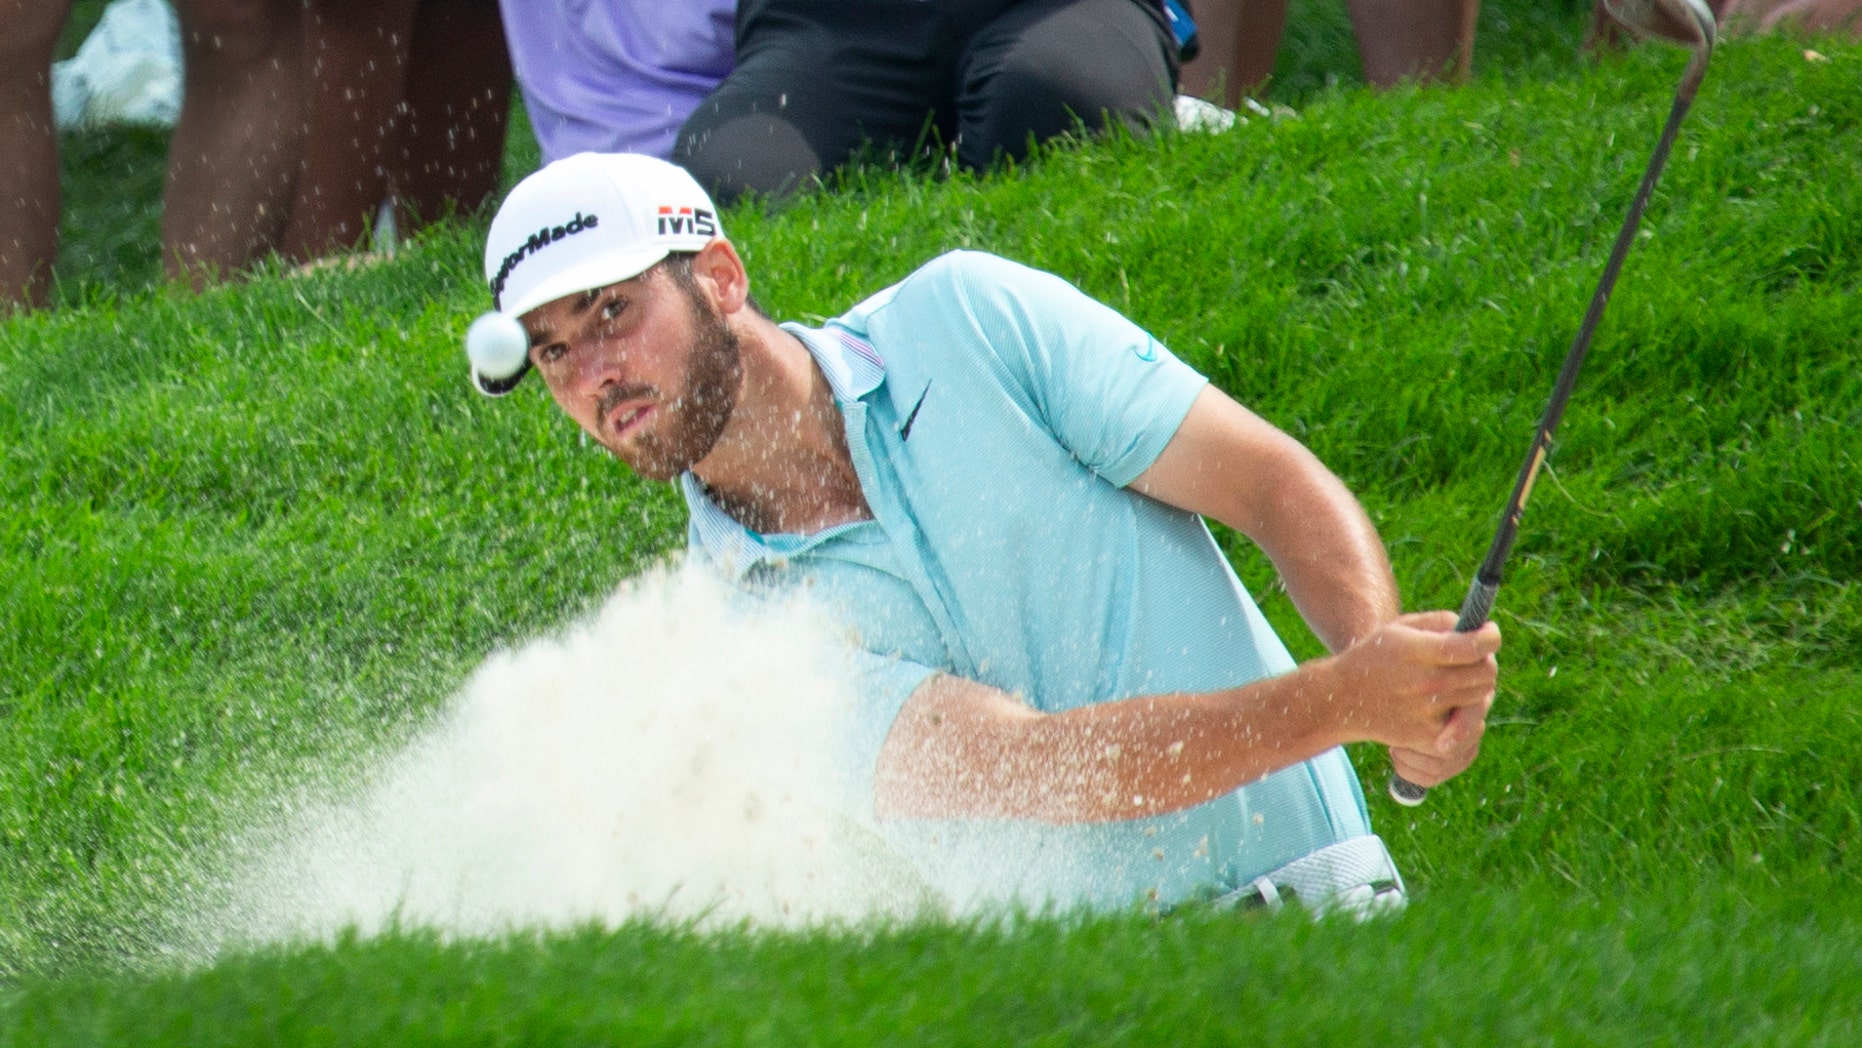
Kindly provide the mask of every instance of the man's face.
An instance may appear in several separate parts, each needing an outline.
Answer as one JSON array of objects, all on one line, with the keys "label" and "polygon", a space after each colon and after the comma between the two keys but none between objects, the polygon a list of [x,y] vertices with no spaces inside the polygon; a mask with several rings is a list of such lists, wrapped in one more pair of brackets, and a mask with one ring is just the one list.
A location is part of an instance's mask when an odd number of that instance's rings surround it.
[{"label": "man's face", "polygon": [[736,337],[685,268],[668,261],[624,282],[556,300],[526,314],[522,320],[530,338],[530,358],[560,407],[586,431],[641,476],[668,481],[702,461],[718,441],[735,408],[741,376],[740,348]]}]

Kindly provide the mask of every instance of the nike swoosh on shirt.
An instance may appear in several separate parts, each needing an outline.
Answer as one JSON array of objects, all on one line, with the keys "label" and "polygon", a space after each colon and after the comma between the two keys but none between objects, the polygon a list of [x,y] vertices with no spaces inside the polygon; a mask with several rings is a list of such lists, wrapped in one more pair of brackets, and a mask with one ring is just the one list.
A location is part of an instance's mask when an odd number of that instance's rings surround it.
[{"label": "nike swoosh on shirt", "polygon": [[899,428],[900,437],[902,442],[909,439],[910,432],[928,393],[930,380],[927,380],[927,385],[915,404]]}]

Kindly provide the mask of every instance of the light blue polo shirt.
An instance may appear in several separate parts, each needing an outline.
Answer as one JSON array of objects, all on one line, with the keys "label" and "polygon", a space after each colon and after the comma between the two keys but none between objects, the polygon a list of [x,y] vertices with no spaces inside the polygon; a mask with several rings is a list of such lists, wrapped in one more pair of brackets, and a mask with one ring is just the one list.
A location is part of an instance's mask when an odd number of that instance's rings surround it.
[{"label": "light blue polo shirt", "polygon": [[[933,670],[947,672],[1017,693],[1035,709],[1051,712],[1138,695],[1222,689],[1291,670],[1295,664],[1229,566],[1202,519],[1126,489],[1168,443],[1206,381],[1131,321],[1054,276],[979,252],[948,253],[818,329],[785,324],[812,352],[843,412],[848,444],[873,519],[805,536],[754,534],[718,509],[693,476],[683,477],[692,551],[751,588],[800,583],[842,615],[866,652],[861,711],[850,746],[869,801],[875,757],[902,704]],[[1323,846],[1370,832],[1361,789],[1343,750],[1334,750],[1203,805],[1161,817],[1064,827],[1012,820],[887,820],[880,832],[958,906],[1009,900],[1032,906],[1170,904],[1235,887]]]}]

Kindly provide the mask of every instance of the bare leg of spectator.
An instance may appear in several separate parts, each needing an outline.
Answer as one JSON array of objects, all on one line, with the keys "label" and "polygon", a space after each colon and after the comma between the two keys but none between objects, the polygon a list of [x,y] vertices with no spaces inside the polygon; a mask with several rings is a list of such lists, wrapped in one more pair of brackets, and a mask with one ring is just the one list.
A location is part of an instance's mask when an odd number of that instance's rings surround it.
[{"label": "bare leg of spectator", "polygon": [[478,211],[494,198],[500,187],[513,76],[498,5],[494,0],[421,0],[415,27],[406,90],[407,114],[400,138],[404,154],[395,167],[395,194],[401,205],[404,228],[412,229],[454,210],[463,215]]},{"label": "bare leg of spectator", "polygon": [[163,223],[164,262],[169,275],[200,286],[213,277],[243,269],[278,245],[293,197],[303,146],[303,16],[300,0],[177,0],[186,69],[182,109],[171,141]]},{"label": "bare leg of spectator", "polygon": [[1378,87],[1390,87],[1406,79],[1464,81],[1470,72],[1479,0],[1348,0],[1346,5],[1352,22],[1367,81]]},{"label": "bare leg of spectator", "polygon": [[302,262],[361,245],[389,190],[390,172],[398,157],[397,126],[401,115],[417,0],[309,0],[305,13],[306,131],[302,167],[278,252],[289,260]]},{"label": "bare leg of spectator", "polygon": [[1199,30],[1200,52],[1197,58],[1183,67],[1180,79],[1180,92],[1236,109],[1243,98],[1261,90],[1273,74],[1287,15],[1287,0],[1216,0],[1197,4],[1194,13]]},{"label": "bare leg of spectator", "polygon": [[60,203],[57,140],[50,93],[50,68],[57,38],[69,12],[69,0],[0,0],[0,22],[7,30],[0,33],[0,314],[16,306],[43,305],[47,299],[56,251]]}]

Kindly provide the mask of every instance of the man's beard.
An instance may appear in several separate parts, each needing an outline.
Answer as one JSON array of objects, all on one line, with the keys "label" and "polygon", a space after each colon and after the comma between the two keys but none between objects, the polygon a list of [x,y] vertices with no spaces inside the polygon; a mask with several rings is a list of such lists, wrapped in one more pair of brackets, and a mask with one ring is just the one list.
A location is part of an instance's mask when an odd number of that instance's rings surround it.
[{"label": "man's beard", "polygon": [[[651,480],[668,481],[689,470],[710,453],[734,413],[742,374],[740,342],[721,316],[700,297],[696,287],[674,276],[689,304],[694,328],[688,366],[682,381],[683,395],[662,403],[662,430],[641,432],[629,453],[610,448],[638,474]],[[600,417],[607,418],[613,407],[632,393],[624,389],[614,391],[612,404],[604,397]]]}]

